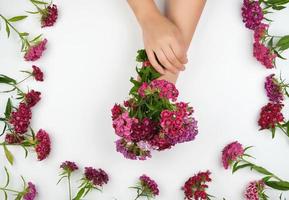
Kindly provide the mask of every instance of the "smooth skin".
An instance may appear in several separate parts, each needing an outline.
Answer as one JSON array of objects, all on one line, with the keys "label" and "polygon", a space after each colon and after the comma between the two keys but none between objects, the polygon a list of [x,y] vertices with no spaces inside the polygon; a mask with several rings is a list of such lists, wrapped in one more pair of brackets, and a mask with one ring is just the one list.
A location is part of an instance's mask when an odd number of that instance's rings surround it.
[{"label": "smooth skin", "polygon": [[188,61],[187,56],[187,51],[189,47],[200,17],[206,2],[205,0],[166,0],[166,10],[165,15],[161,14],[154,1],[155,0],[127,0],[134,13],[142,29],[144,45],[149,59],[154,68],[163,75],[160,78],[175,83],[180,72],[185,70],[185,65]]}]

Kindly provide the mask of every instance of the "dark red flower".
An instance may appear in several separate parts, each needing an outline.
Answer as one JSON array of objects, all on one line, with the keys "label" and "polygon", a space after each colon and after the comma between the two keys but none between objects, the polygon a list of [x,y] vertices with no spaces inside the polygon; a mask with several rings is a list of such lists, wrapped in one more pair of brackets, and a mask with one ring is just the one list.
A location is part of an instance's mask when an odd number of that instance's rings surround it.
[{"label": "dark red flower", "polygon": [[159,195],[159,191],[158,186],[156,182],[146,175],[142,175],[139,179],[142,187],[143,187],[143,190],[145,190],[149,189],[149,193],[153,196],[155,196]]},{"label": "dark red flower", "polygon": [[191,177],[186,181],[184,187],[183,185],[182,190],[184,190],[185,195],[185,199],[191,200],[195,199],[196,200],[207,200],[208,194],[207,195],[206,190],[208,187],[207,182],[211,182],[210,174],[212,174],[208,171],[204,172],[200,172],[197,174]]},{"label": "dark red flower", "polygon": [[15,134],[6,134],[5,138],[5,142],[8,144],[20,144],[24,139],[25,138],[21,135]]},{"label": "dark red flower", "polygon": [[86,179],[90,181],[96,186],[101,186],[105,184],[109,181],[109,178],[107,174],[104,170],[100,169],[97,170],[91,167],[85,167],[85,172],[84,174]]},{"label": "dark red flower", "polygon": [[40,68],[34,65],[31,67],[33,68],[32,75],[34,76],[35,80],[39,81],[43,81],[44,80],[43,76],[44,78],[44,75]]},{"label": "dark red flower", "polygon": [[46,27],[53,26],[56,21],[58,17],[58,10],[56,5],[54,4],[51,5],[47,7],[47,8],[43,10],[44,14],[42,16],[41,21],[42,27]]},{"label": "dark red flower", "polygon": [[112,118],[113,120],[117,118],[121,115],[123,111],[121,106],[117,104],[116,103],[112,109],[111,108]]},{"label": "dark red flower", "polygon": [[31,90],[31,91],[27,93],[24,97],[24,99],[28,107],[30,107],[30,108],[34,106],[40,101],[41,97],[40,98],[41,93],[37,91]]},{"label": "dark red flower", "polygon": [[26,52],[24,56],[25,60],[28,61],[34,61],[39,59],[42,55],[46,48],[47,40],[48,39],[42,39],[44,40],[40,41],[33,45],[29,46],[29,47]]},{"label": "dark red flower", "polygon": [[60,168],[61,168],[66,171],[71,172],[72,172],[78,169],[78,167],[75,162],[67,161],[63,162],[60,166]]},{"label": "dark red flower", "polygon": [[284,117],[281,111],[284,105],[279,103],[268,103],[266,106],[262,107],[259,120],[258,119],[258,123],[259,125],[261,130],[264,129],[268,129],[275,128],[276,125],[284,121]]},{"label": "dark red flower", "polygon": [[13,126],[15,132],[21,134],[23,134],[28,131],[27,130],[30,124],[30,120],[32,116],[32,113],[29,106],[24,103],[20,103],[18,109],[15,111],[11,113],[11,117],[9,121]]},{"label": "dark red flower", "polygon": [[41,160],[39,161],[46,159],[50,153],[51,149],[51,143],[50,138],[48,134],[45,130],[40,129],[37,133],[36,136],[36,143],[35,150],[37,154],[38,160]]}]

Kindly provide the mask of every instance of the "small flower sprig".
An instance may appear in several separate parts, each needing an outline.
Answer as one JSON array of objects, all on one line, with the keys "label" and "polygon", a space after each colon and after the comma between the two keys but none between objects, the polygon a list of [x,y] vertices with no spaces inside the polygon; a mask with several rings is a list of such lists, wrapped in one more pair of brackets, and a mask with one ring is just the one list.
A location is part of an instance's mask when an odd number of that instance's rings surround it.
[{"label": "small flower sprig", "polygon": [[[32,108],[40,101],[41,97],[41,93],[37,91],[31,90],[27,92],[23,92],[20,88],[19,85],[32,76],[36,81],[43,81],[43,72],[37,66],[32,66],[32,71],[23,71],[28,74],[24,79],[18,82],[14,79],[10,77],[4,75],[0,75],[0,84],[5,84],[12,87],[12,89],[3,92],[7,93],[16,92],[17,96],[16,100],[19,101],[17,103],[13,102],[10,97],[8,98],[5,109],[4,116],[0,117],[0,122],[4,123],[3,129],[0,135],[1,136],[5,134],[5,140],[2,142],[0,142],[0,146],[3,146],[6,157],[12,165],[14,161],[14,157],[10,151],[9,152],[8,146],[18,146],[22,147],[25,151],[25,158],[28,154],[28,148],[33,148],[37,154],[38,160],[44,160],[49,155],[51,148],[51,143],[50,138],[48,134],[45,130],[41,129],[35,134],[35,132],[30,125],[30,123],[32,116]],[[18,107],[13,106],[18,103]]]},{"label": "small flower sprig", "polygon": [[21,52],[24,52],[24,59],[27,61],[34,61],[40,58],[46,48],[47,39],[41,39],[42,35],[41,34],[37,36],[32,39],[29,39],[29,35],[31,35],[27,32],[22,32],[17,29],[14,25],[14,23],[23,20],[28,17],[25,15],[17,16],[10,18],[8,18],[0,14],[0,18],[4,21],[5,25],[5,29],[8,37],[9,38],[11,30],[11,29],[14,30],[21,40],[22,45],[21,48]]},{"label": "small flower sprig", "polygon": [[63,162],[60,166],[61,170],[62,168],[62,173],[60,174],[60,178],[57,184],[61,182],[64,178],[67,178],[68,184],[69,196],[69,200],[72,200],[72,196],[71,179],[71,174],[77,170],[79,169],[75,162],[67,161]]},{"label": "small flower sprig", "polygon": [[207,183],[212,181],[211,177],[210,179],[211,172],[210,171],[206,171],[204,172],[200,172],[191,177],[187,180],[182,188],[182,191],[183,189],[185,195],[185,199],[190,200],[209,200],[215,196],[213,196],[208,194],[206,191],[208,187]]},{"label": "small flower sprig", "polygon": [[50,27],[54,25],[57,20],[58,16],[58,10],[56,5],[51,3],[48,3],[44,1],[38,0],[29,0],[35,7],[38,10],[36,11],[27,11],[28,13],[33,14],[40,14],[41,18],[40,20],[41,22],[41,26],[42,28],[46,27]]},{"label": "small flower sprig", "polygon": [[148,200],[153,199],[157,196],[159,195],[159,191],[157,183],[152,179],[146,175],[143,175],[139,177],[139,180],[136,186],[131,187],[129,188],[136,189],[137,193],[137,195],[135,199],[133,200],[136,200],[140,198],[141,197],[146,197]]},{"label": "small flower sprig", "polygon": [[[243,21],[246,27],[254,32],[254,41],[253,50],[254,48],[253,54],[256,59],[264,66],[269,69],[276,67],[276,56],[282,59],[286,59],[280,55],[289,48],[289,35],[283,36],[273,36],[268,33],[269,26],[268,22],[273,22],[265,16],[275,10],[280,10],[286,8],[285,4],[289,3],[289,1],[287,0],[274,1],[274,0],[243,0],[242,13]],[[263,21],[267,21],[267,23],[263,23]]]},{"label": "small flower sprig", "polygon": [[278,190],[285,191],[289,191],[289,182],[283,180],[274,174],[263,167],[257,165],[246,159],[250,158],[254,158],[252,156],[246,153],[247,150],[251,148],[251,146],[249,147],[243,148],[243,145],[236,141],[225,146],[222,152],[222,160],[223,166],[226,170],[227,169],[232,166],[232,173],[234,173],[241,169],[248,168],[252,171],[255,171],[263,175],[262,181],[263,181],[265,185],[271,188]]},{"label": "small flower sprig", "polygon": [[274,138],[277,129],[283,132],[287,136],[289,137],[289,121],[286,121],[282,113],[282,110],[284,106],[283,102],[285,98],[285,96],[289,97],[288,90],[289,86],[281,76],[278,80],[275,76],[275,74],[270,74],[272,75],[267,76],[264,85],[269,102],[267,105],[263,106],[261,110],[260,115],[258,122],[259,127],[260,125],[260,130],[264,130],[265,129],[270,130],[272,134],[272,138]]},{"label": "small flower sprig", "polygon": [[23,182],[23,187],[22,191],[20,191],[13,189],[9,188],[10,179],[10,175],[7,169],[8,168],[5,168],[6,178],[6,182],[4,186],[2,187],[0,187],[0,191],[2,191],[4,195],[4,200],[8,200],[8,194],[12,194],[16,196],[15,200],[34,200],[37,194],[37,191],[35,186],[32,182],[28,182],[28,184],[22,176],[21,177],[21,178]]}]

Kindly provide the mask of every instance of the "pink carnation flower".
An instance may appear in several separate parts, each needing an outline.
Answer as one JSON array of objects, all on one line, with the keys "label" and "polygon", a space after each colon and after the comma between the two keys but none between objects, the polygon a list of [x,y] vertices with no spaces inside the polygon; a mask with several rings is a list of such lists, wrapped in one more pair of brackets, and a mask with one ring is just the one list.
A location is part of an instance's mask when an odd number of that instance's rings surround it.
[{"label": "pink carnation flower", "polygon": [[45,49],[46,49],[47,39],[45,39],[41,41],[34,45],[29,47],[24,56],[25,60],[28,61],[34,61],[39,59],[42,55]]},{"label": "pink carnation flower", "polygon": [[15,111],[11,113],[11,117],[9,121],[13,126],[15,132],[21,134],[23,134],[28,131],[27,130],[30,124],[30,120],[32,116],[32,113],[29,106],[24,103],[20,103],[18,108],[17,111]]},{"label": "pink carnation flower", "polygon": [[46,27],[53,26],[56,21],[58,17],[58,10],[56,5],[54,4],[53,4],[49,6],[45,9],[44,10],[44,14],[42,16],[41,21],[42,27]]},{"label": "pink carnation flower", "polygon": [[44,75],[40,68],[34,65],[31,67],[33,68],[32,75],[35,79],[37,81],[43,81],[44,79],[43,80]]},{"label": "pink carnation flower", "polygon": [[223,149],[222,154],[222,162],[225,169],[229,169],[227,168],[233,163],[231,162],[235,161],[242,156],[243,156],[244,152],[244,150],[242,146],[243,145],[236,141],[229,144]]},{"label": "pink carnation flower", "polygon": [[277,56],[277,55],[271,52],[271,50],[264,45],[259,43],[260,42],[255,42],[253,48],[253,56],[260,62],[268,69],[270,69],[274,67],[275,63],[275,59]]},{"label": "pink carnation flower", "polygon": [[133,123],[137,123],[138,121],[137,119],[133,118],[130,117],[128,112],[124,112],[124,113],[119,116],[119,117],[114,120],[113,121],[113,126],[117,135],[121,137],[123,137],[127,139],[130,139],[131,130]]},{"label": "pink carnation flower", "polygon": [[32,107],[36,105],[41,99],[41,93],[37,91],[32,90],[30,91],[26,94],[25,94],[24,98],[25,102],[27,105],[27,106],[31,108]]},{"label": "pink carnation flower", "polygon": [[25,192],[23,198],[25,200],[34,200],[37,194],[37,191],[35,186],[32,182],[28,182],[28,186],[25,190]]},{"label": "pink carnation flower", "polygon": [[245,192],[245,196],[246,200],[260,200],[264,198],[260,198],[260,193],[261,195],[264,191],[265,185],[263,181],[261,180],[259,181],[254,181],[250,182],[250,183],[247,187]]}]

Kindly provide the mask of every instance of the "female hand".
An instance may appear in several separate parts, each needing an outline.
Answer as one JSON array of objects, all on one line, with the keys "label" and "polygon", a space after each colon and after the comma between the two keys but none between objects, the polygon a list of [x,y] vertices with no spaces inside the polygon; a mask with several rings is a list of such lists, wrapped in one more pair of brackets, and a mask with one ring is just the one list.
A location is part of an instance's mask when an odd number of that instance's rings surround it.
[{"label": "female hand", "polygon": [[184,64],[186,64],[188,60],[186,54],[186,46],[182,35],[178,28],[169,20],[165,17],[158,13],[151,13],[150,15],[146,15],[144,19],[140,21],[143,32],[144,44],[148,57],[151,63],[156,70],[161,74],[165,74],[167,70],[175,74],[176,74],[180,71],[186,70]]}]

